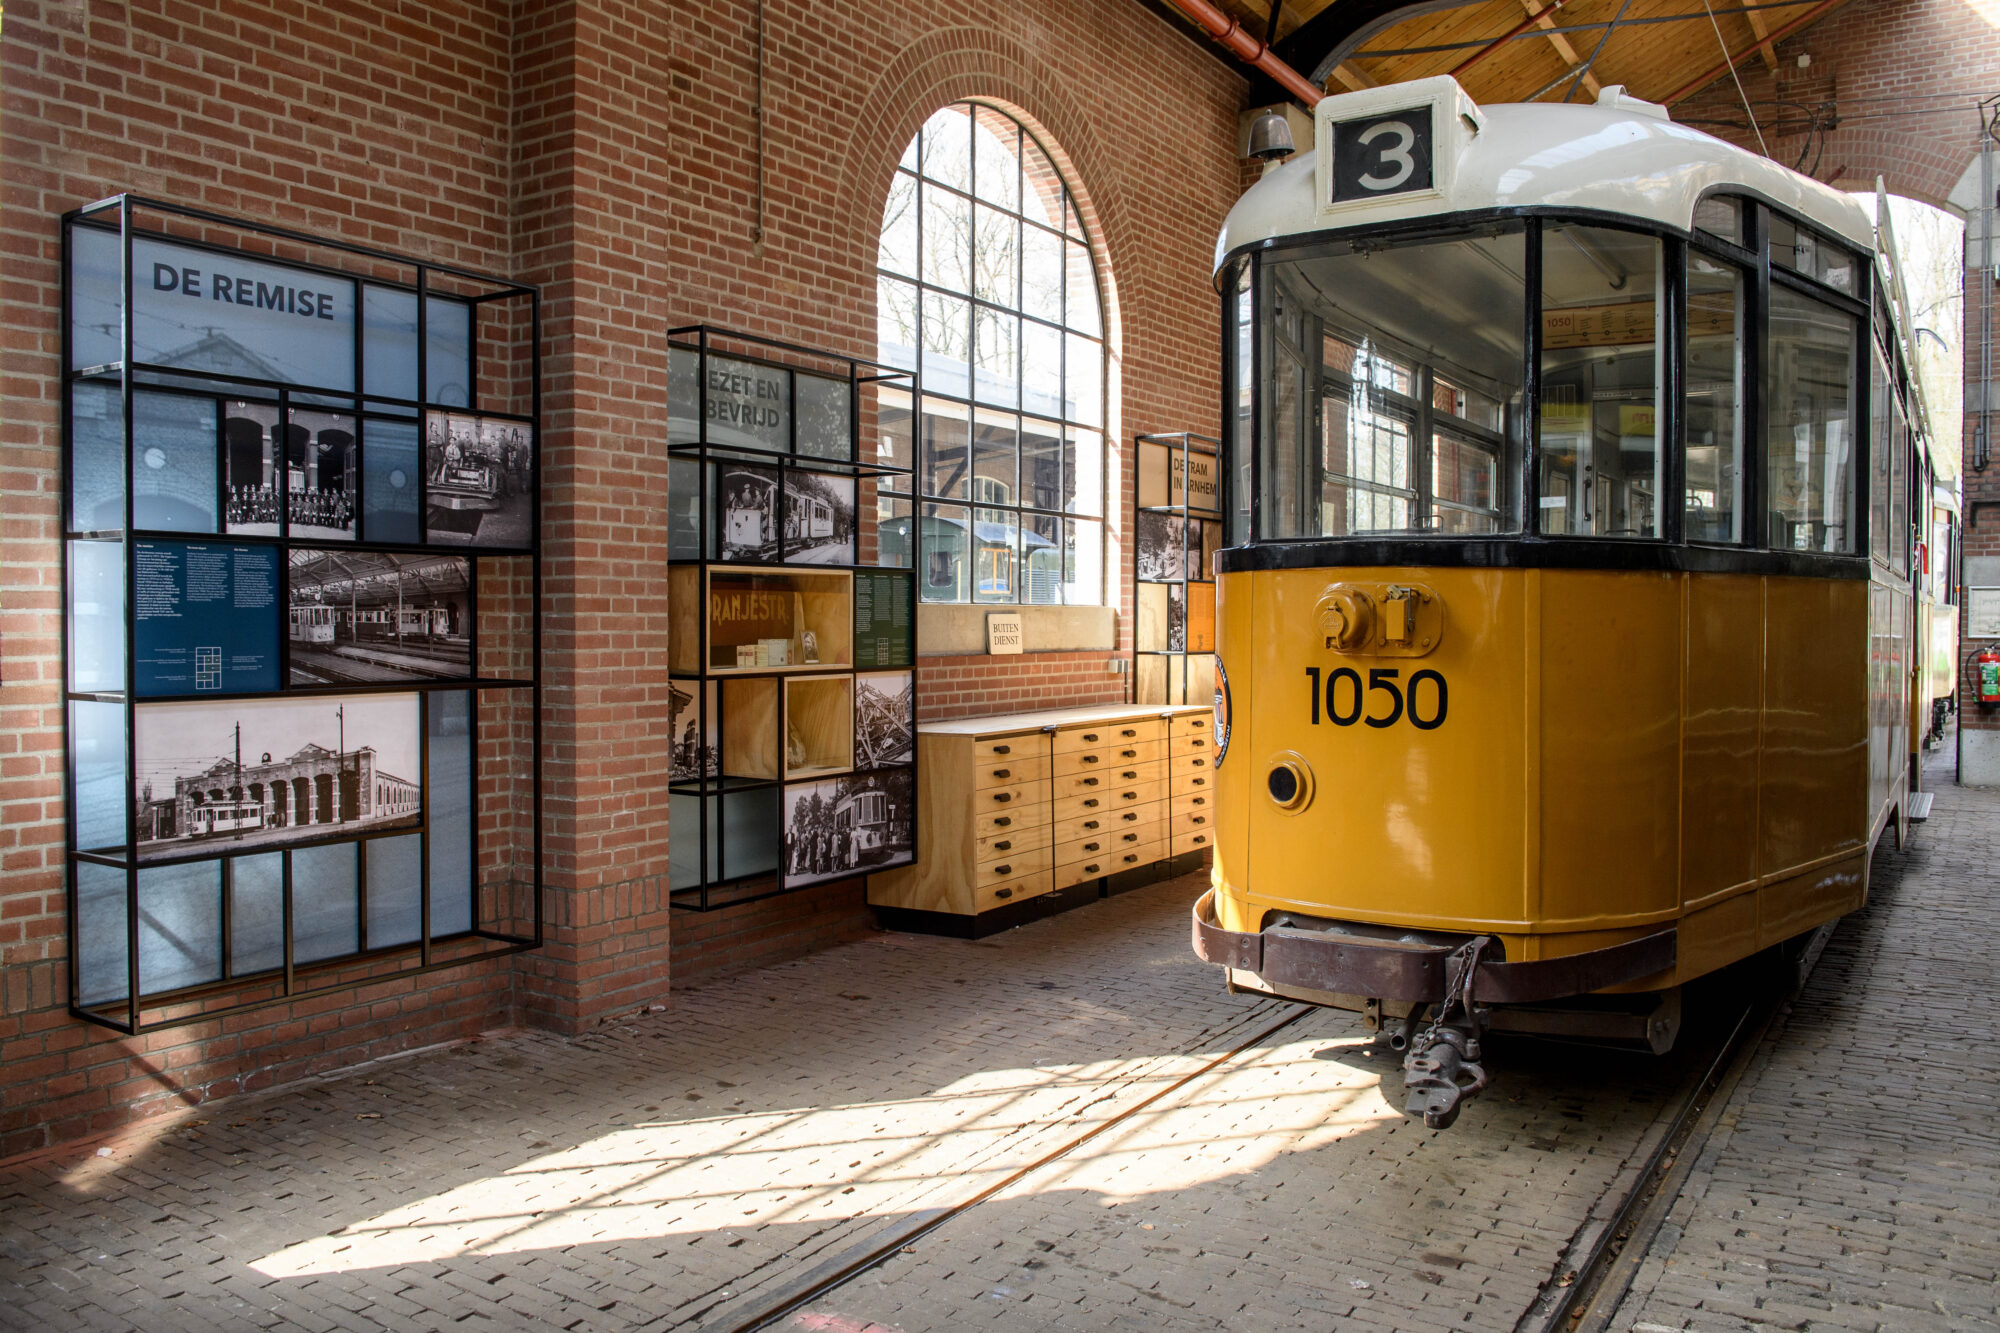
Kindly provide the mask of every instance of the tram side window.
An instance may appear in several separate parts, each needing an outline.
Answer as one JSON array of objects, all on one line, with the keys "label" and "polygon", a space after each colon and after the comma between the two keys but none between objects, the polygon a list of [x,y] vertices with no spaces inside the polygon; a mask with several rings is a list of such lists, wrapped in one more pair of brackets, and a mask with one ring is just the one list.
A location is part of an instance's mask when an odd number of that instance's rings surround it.
[{"label": "tram side window", "polygon": [[1389,533],[1500,533],[1520,531],[1525,246],[1519,230],[1492,229],[1457,238],[1398,244],[1382,241],[1325,243],[1264,264],[1258,311],[1266,338],[1261,401],[1259,536],[1279,540]]},{"label": "tram side window", "polygon": [[1233,410],[1225,424],[1229,434],[1229,456],[1235,469],[1227,538],[1231,545],[1241,545],[1249,540],[1252,486],[1254,380],[1253,375],[1253,345],[1254,329],[1249,264],[1242,265],[1228,300],[1230,377]]},{"label": "tram side window", "polygon": [[1771,289],[1769,351],[1765,382],[1767,546],[1820,553],[1855,551],[1853,527],[1853,384],[1856,327],[1853,318],[1774,282]]},{"label": "tram side window", "polygon": [[1604,228],[1550,225],[1543,232],[1542,396],[1541,409],[1541,530],[1548,534],[1649,538],[1659,536],[1657,508],[1664,478],[1657,412],[1661,375],[1660,242],[1653,238]]},{"label": "tram side window", "polygon": [[1742,475],[1741,438],[1742,381],[1745,370],[1743,276],[1738,269],[1694,252],[1689,257],[1686,405],[1685,535],[1689,541],[1734,542],[1742,540]]},{"label": "tram side window", "polygon": [[1903,394],[1892,394],[1894,403],[1892,423],[1890,507],[1890,562],[1892,570],[1899,575],[1909,574],[1909,554],[1911,543],[1911,508],[1910,503],[1912,434]]},{"label": "tram side window", "polygon": [[1870,549],[1873,559],[1884,565],[1889,564],[1891,544],[1891,510],[1893,419],[1894,387],[1882,347],[1878,341],[1871,357],[1870,440]]}]

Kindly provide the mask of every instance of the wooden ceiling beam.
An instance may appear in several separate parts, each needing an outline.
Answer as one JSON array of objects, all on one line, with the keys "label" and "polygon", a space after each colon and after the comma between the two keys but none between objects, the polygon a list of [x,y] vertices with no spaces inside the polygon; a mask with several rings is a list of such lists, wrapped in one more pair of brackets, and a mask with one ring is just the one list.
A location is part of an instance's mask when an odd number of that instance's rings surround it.
[{"label": "wooden ceiling beam", "polygon": [[1768,43],[1769,33],[1762,11],[1751,8],[1745,15],[1756,39],[1761,43],[1766,43],[1759,48],[1764,62],[1768,70],[1775,71],[1777,66],[1774,45]]},{"label": "wooden ceiling beam", "polygon": [[[1538,0],[1521,0],[1523,8],[1538,28],[1545,30],[1554,29],[1556,25],[1552,14],[1554,6],[1545,6]],[[1564,35],[1558,32],[1547,31],[1548,39],[1569,68],[1573,69],[1583,63],[1577,51]],[[1585,72],[1582,77],[1583,84],[1594,97],[1601,91],[1601,83],[1592,73]]]}]

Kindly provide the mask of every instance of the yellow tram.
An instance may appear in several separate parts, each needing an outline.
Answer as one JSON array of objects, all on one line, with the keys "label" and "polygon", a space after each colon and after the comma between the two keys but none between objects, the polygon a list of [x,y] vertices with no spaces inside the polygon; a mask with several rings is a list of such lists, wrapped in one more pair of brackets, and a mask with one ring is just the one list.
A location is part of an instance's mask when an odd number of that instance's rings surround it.
[{"label": "yellow tram", "polygon": [[1314,151],[1269,172],[1232,210],[1218,245],[1232,514],[1218,569],[1218,827],[1212,888],[1195,907],[1195,949],[1237,988],[1363,1011],[1408,1042],[1409,1111],[1442,1128],[1485,1080],[1478,1041],[1491,1028],[1671,1045],[1681,984],[1861,906],[1874,842],[1916,814],[1921,566],[1913,572],[1917,524],[1951,516],[1931,499],[1942,471],[1919,418],[1868,212],[1847,196],[1671,120],[1664,109],[1608,88],[1594,106],[1475,105],[1449,77],[1331,97],[1318,106]]}]

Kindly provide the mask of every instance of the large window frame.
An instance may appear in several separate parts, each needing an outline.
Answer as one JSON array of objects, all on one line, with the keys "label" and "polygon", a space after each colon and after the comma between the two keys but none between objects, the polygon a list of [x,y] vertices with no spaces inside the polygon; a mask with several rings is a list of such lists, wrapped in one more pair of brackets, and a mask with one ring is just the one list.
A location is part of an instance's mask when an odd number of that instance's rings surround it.
[{"label": "large window frame", "polygon": [[[920,373],[920,397],[901,406],[909,421],[885,426],[885,435],[907,440],[913,470],[900,489],[885,483],[876,496],[880,522],[918,569],[921,600],[947,603],[1104,605],[1109,591],[1109,369],[1105,280],[1078,203],[1079,193],[1035,131],[1004,107],[968,99],[934,112],[906,149],[888,193],[877,265],[879,359]],[[963,152],[949,137],[963,129]]]}]

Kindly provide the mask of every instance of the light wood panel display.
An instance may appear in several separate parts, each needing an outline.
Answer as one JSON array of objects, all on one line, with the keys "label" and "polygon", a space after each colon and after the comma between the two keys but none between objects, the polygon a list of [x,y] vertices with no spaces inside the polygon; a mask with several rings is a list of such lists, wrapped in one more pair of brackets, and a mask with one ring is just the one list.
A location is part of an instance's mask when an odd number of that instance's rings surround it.
[{"label": "light wood panel display", "polygon": [[1212,837],[1212,713],[1199,706],[1126,705],[1003,715],[919,727],[918,857],[915,865],[869,876],[869,899],[890,925],[977,935],[1037,914],[1045,898],[1129,872],[1146,870],[1169,858],[1207,849]]}]

